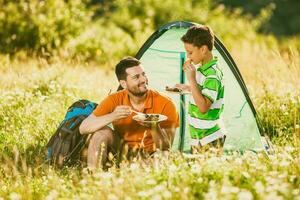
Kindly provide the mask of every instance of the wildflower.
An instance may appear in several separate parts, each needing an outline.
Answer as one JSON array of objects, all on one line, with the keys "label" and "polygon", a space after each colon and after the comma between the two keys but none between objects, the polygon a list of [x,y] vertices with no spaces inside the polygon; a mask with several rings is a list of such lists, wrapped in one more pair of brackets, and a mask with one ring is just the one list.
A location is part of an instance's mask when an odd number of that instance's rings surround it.
[{"label": "wildflower", "polygon": [[106,173],[102,173],[102,178],[104,179],[108,179],[106,180],[113,178],[113,176],[112,172],[104,172]]},{"label": "wildflower", "polygon": [[255,181],[254,187],[258,194],[259,193],[264,193],[265,188],[261,181],[257,181],[256,183]]},{"label": "wildflower", "polygon": [[300,190],[298,189],[294,189],[292,192],[292,194],[296,196],[300,196]]},{"label": "wildflower", "polygon": [[116,183],[121,185],[122,184],[124,183],[124,179],[122,178],[118,178],[116,181]]},{"label": "wildflower", "polygon": [[155,200],[161,200],[162,199],[160,195],[157,194],[153,196],[152,199]]},{"label": "wildflower", "polygon": [[130,169],[133,171],[138,170],[139,166],[137,163],[133,163],[130,165]]},{"label": "wildflower", "polygon": [[152,179],[150,179],[146,181],[146,184],[149,185],[156,185],[156,180]]},{"label": "wildflower", "polygon": [[192,165],[191,168],[191,172],[194,173],[200,173],[201,172],[201,168],[199,164],[196,163]]},{"label": "wildflower", "polygon": [[279,200],[283,200],[284,198],[280,196],[278,196],[276,192],[272,192],[268,194],[265,199],[268,200],[275,200],[273,199]]},{"label": "wildflower", "polygon": [[253,198],[253,197],[252,193],[246,190],[244,190],[240,192],[237,197],[238,197],[239,200],[252,200]]},{"label": "wildflower", "polygon": [[11,200],[20,200],[21,198],[21,196],[17,193],[13,192],[12,194],[11,192],[9,196]]},{"label": "wildflower", "polygon": [[218,194],[216,190],[214,189],[216,188],[210,188],[208,192],[204,195],[204,199],[214,199],[212,200],[218,199]]},{"label": "wildflower", "polygon": [[221,191],[223,194],[234,193],[239,193],[240,189],[236,187],[224,186],[222,186]]},{"label": "wildflower", "polygon": [[249,173],[247,172],[242,172],[242,174],[245,178],[250,179],[251,177]]},{"label": "wildflower", "polygon": [[169,168],[169,173],[171,174],[176,172],[177,170],[177,166],[173,164],[171,164]]},{"label": "wildflower", "polygon": [[187,187],[185,187],[183,191],[186,195],[187,194],[189,193],[189,188]]},{"label": "wildflower", "polygon": [[152,189],[155,191],[158,192],[164,191],[166,188],[164,187],[166,186],[161,184],[159,185],[158,185]]},{"label": "wildflower", "polygon": [[80,182],[81,185],[87,185],[87,180],[86,179],[82,179]]},{"label": "wildflower", "polygon": [[119,199],[118,196],[117,196],[114,194],[109,194],[107,198],[109,200],[118,200]]},{"label": "wildflower", "polygon": [[47,197],[46,195],[46,200],[53,200],[57,198],[58,194],[59,193],[55,190],[51,190],[49,194],[48,195]]},{"label": "wildflower", "polygon": [[172,197],[172,193],[170,191],[166,190],[167,191],[164,191],[162,195],[163,195],[164,198],[171,198]]}]

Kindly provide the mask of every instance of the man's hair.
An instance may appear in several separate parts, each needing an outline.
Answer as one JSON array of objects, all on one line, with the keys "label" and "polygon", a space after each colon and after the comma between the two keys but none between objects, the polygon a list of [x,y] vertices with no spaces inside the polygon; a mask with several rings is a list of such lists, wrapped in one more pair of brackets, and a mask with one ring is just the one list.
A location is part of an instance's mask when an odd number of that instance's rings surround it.
[{"label": "man's hair", "polygon": [[126,70],[126,69],[136,66],[140,65],[142,63],[139,60],[133,57],[127,57],[123,58],[116,66],[115,69],[115,73],[118,79],[118,81],[122,80],[126,80],[127,75]]},{"label": "man's hair", "polygon": [[209,26],[197,25],[193,25],[195,26],[190,27],[186,33],[186,34],[181,37],[181,40],[185,43],[193,44],[195,46],[200,47],[204,45],[206,45],[210,51],[212,51],[214,44],[214,34],[212,30]]}]

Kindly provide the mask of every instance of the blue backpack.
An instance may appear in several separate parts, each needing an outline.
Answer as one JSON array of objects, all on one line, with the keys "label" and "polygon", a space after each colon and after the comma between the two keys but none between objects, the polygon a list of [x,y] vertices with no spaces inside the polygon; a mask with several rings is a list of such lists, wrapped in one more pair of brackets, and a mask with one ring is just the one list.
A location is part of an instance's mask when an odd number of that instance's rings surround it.
[{"label": "blue backpack", "polygon": [[98,104],[87,100],[80,100],[73,103],[68,109],[64,119],[59,126],[53,135],[50,139],[47,145],[47,161],[51,164],[58,167],[62,167],[66,165],[71,165],[80,162],[81,158],[81,153],[85,146],[89,135],[81,135],[79,132],[79,127],[83,120],[91,114]]}]

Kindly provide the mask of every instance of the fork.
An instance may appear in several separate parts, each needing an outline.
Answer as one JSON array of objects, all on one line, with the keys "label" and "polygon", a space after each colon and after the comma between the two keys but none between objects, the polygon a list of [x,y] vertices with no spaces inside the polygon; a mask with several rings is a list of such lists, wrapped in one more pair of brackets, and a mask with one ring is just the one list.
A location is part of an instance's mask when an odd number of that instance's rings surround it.
[{"label": "fork", "polygon": [[137,115],[141,115],[145,116],[147,114],[133,110],[130,110],[133,112],[137,114]]}]

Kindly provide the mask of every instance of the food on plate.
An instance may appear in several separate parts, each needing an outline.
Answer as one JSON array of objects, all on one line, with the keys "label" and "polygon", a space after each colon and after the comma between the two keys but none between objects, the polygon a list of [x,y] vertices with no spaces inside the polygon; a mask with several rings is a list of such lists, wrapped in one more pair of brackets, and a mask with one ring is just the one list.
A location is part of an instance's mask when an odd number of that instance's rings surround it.
[{"label": "food on plate", "polygon": [[159,115],[157,114],[145,114],[145,118],[144,121],[158,121],[159,119]]},{"label": "food on plate", "polygon": [[165,90],[167,91],[176,92],[180,92],[183,90],[179,89],[180,88],[166,86]]},{"label": "food on plate", "polygon": [[160,114],[139,114],[134,116],[133,115],[133,119],[140,122],[149,123],[155,123],[159,122],[164,121],[167,119],[167,116]]}]

